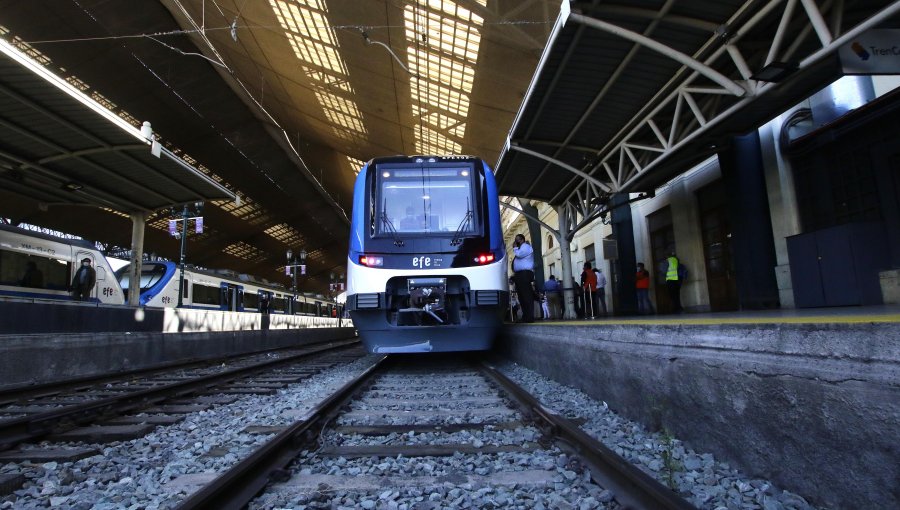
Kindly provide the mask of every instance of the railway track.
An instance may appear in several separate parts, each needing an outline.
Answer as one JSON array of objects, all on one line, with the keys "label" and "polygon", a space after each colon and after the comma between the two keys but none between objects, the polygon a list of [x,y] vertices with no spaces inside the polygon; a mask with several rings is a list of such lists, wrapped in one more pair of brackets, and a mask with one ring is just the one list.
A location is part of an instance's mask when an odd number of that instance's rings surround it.
[{"label": "railway track", "polygon": [[[158,426],[176,423],[187,413],[202,410],[212,405],[228,403],[243,394],[270,394],[290,383],[297,382],[349,357],[360,357],[361,351],[323,358],[328,354],[358,347],[358,340],[353,339],[234,357],[221,363],[195,362],[110,376],[59,382],[47,385],[0,392],[0,461],[23,458],[35,454],[33,450],[29,453],[4,451],[21,444],[47,437],[60,441],[106,442],[138,437]],[[96,424],[90,427],[81,427],[86,424]]]},{"label": "railway track", "polygon": [[547,409],[524,390],[488,365],[461,360],[433,359],[428,363],[419,358],[382,358],[288,426],[228,470],[213,477],[179,504],[180,509],[279,508],[307,505],[311,508],[327,507],[420,509],[444,507],[501,507],[686,509],[695,507],[581,431],[571,422]]}]

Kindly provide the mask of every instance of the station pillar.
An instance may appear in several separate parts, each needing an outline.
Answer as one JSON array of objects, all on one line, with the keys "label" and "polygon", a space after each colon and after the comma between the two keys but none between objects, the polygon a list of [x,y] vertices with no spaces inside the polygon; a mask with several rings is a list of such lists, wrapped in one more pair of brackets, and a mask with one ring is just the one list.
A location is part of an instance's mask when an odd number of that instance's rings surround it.
[{"label": "station pillar", "polygon": [[776,308],[779,304],[779,293],[775,273],[777,262],[759,134],[754,131],[746,135],[733,137],[728,145],[717,154],[728,198],[728,214],[733,234],[732,245],[740,309],[759,309]]},{"label": "station pillar", "polygon": [[575,310],[575,291],[573,287],[573,272],[570,248],[570,241],[568,235],[570,230],[569,219],[566,206],[563,204],[556,207],[558,222],[560,254],[562,269],[560,285],[561,283],[563,289],[564,319],[573,319],[577,318]]},{"label": "station pillar", "polygon": [[128,302],[128,306],[139,306],[140,292],[140,286],[145,228],[147,213],[143,212],[131,214],[132,224],[132,234],[129,283]]},{"label": "station pillar", "polygon": [[611,221],[613,238],[616,242],[617,256],[612,265],[616,277],[613,291],[616,292],[616,314],[634,314],[638,312],[635,282],[636,270],[636,256],[632,216],[628,193],[617,193],[612,196]]}]

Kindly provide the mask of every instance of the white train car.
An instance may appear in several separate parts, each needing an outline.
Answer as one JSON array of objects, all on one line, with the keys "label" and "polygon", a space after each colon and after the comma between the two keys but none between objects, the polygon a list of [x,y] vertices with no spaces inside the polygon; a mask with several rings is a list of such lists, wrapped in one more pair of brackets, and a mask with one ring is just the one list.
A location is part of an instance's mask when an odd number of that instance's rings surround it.
[{"label": "white train car", "polygon": [[348,260],[348,281],[346,305],[364,343],[371,352],[393,353],[490,350],[501,327],[509,296],[506,274],[508,262],[502,236],[497,189],[492,170],[481,159],[467,156],[396,156],[372,159],[358,174],[354,190]]},{"label": "white train car", "polygon": [[69,289],[75,274],[83,259],[89,258],[96,273],[96,283],[91,292],[89,302],[124,305],[124,294],[107,260],[97,248],[87,241],[66,239],[6,225],[0,224],[0,300],[74,301]]},{"label": "white train car", "polygon": [[[322,298],[303,295],[294,295],[285,288],[258,280],[248,275],[240,275],[228,270],[213,271],[187,267],[184,272],[184,285],[182,291],[182,307],[200,309],[243,312],[261,312],[268,302],[268,313],[332,317],[337,314],[336,305]],[[142,262],[139,305],[151,307],[175,307],[178,303],[180,272],[177,264],[169,261]],[[129,266],[125,266],[117,272],[118,281],[126,295],[130,290]]]}]

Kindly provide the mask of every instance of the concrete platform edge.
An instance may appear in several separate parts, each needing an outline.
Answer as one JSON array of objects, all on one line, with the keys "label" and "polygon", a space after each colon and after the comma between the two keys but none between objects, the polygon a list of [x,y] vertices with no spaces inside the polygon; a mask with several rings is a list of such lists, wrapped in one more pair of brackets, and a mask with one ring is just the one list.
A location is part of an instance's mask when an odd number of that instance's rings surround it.
[{"label": "concrete platform edge", "polygon": [[836,507],[897,508],[900,448],[894,439],[900,427],[900,324],[811,324],[634,326],[600,325],[566,327],[533,325],[505,327],[496,347],[499,354],[564,384],[578,388],[627,417],[643,423],[649,429],[667,429],[698,451],[710,452],[752,476],[768,478],[818,504]]}]

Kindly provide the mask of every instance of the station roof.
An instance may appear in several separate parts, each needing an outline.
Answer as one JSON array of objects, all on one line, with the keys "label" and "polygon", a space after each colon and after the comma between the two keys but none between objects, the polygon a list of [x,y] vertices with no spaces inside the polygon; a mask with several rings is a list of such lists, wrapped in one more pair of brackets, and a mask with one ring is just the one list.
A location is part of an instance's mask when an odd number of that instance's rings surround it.
[{"label": "station roof", "polygon": [[[496,164],[503,194],[560,203],[568,200],[586,185],[603,192],[650,189],[715,151],[724,138],[751,130],[837,77],[832,47],[895,3],[871,0],[832,2],[835,12],[815,10],[818,2],[742,0],[647,0],[572,2],[549,0],[179,0],[128,2],[101,0],[0,0],[0,38],[10,41],[137,129],[148,120],[165,147],[242,200],[213,200],[205,206],[206,233],[188,238],[188,263],[252,274],[286,284],[284,251],[308,251],[308,275],[300,280],[300,290],[325,291],[330,274],[345,271],[353,180],[362,163],[372,158],[400,154],[472,154]],[[122,206],[101,208],[45,207],[51,197],[19,187],[17,194],[0,189],[0,215],[121,246],[130,245],[130,223]],[[146,250],[177,259],[179,244],[165,233],[169,212],[162,210],[149,219]],[[797,65],[798,71],[779,84],[769,84],[750,77],[769,60],[772,44],[783,41],[771,60]],[[651,48],[650,39],[688,59]]]},{"label": "station roof", "polygon": [[[161,2],[110,2],[103,0],[0,0],[0,36],[37,53],[37,57],[134,125],[148,120],[166,147],[242,198],[240,207],[226,199],[205,206],[206,234],[188,239],[187,262],[213,268],[227,268],[287,284],[283,269],[286,249],[308,251],[308,276],[299,280],[301,290],[324,291],[331,273],[344,273],[353,181],[361,165],[370,158],[397,154],[450,153],[472,154],[495,162],[560,7],[557,0],[370,0],[168,0]],[[40,208],[38,202],[20,193],[0,201],[0,215],[128,247],[131,227],[119,210]],[[166,235],[164,210],[149,221],[146,249],[176,259],[178,244]]]},{"label": "station roof", "polygon": [[157,147],[158,156],[151,153],[152,143],[137,129],[5,42],[0,40],[0,174],[4,188],[38,201],[46,207],[53,205],[90,206],[114,209],[125,213],[148,212],[178,204],[217,199],[235,199],[234,194],[163,147]]},{"label": "station roof", "polygon": [[[557,205],[620,192],[650,191],[717,152],[733,136],[749,132],[781,114],[841,76],[836,50],[869,28],[896,23],[899,3],[870,0],[847,2],[765,2],[754,0],[637,0],[626,2],[565,2],[496,167],[501,194],[548,202]],[[787,71],[784,76],[764,76],[780,69]]]}]

